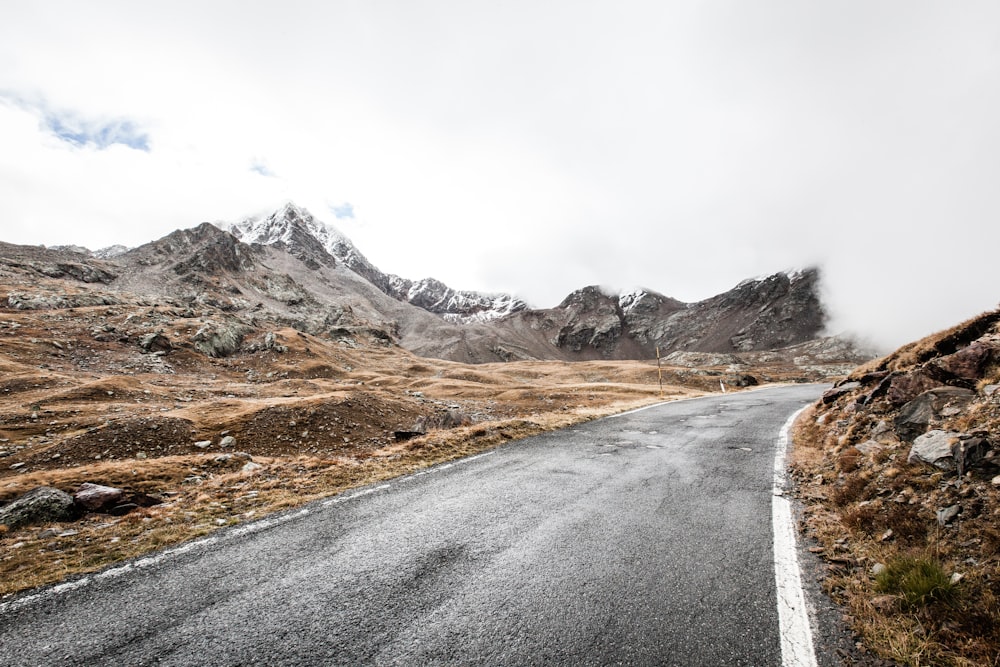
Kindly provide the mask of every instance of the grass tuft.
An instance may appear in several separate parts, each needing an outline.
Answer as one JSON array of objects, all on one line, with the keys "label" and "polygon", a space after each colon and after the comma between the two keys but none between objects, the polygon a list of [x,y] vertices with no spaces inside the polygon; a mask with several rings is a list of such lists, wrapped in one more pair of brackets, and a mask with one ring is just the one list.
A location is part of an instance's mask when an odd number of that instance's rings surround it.
[{"label": "grass tuft", "polygon": [[883,593],[898,595],[908,607],[912,608],[925,606],[933,602],[952,602],[956,595],[956,588],[942,567],[936,560],[926,557],[900,556],[886,564],[886,569],[876,576],[876,590]]}]

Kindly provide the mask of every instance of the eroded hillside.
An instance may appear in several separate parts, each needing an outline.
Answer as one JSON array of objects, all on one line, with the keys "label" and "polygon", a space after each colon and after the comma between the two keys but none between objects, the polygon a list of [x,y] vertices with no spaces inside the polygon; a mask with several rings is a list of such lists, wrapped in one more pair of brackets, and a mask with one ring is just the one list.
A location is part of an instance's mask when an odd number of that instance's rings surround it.
[{"label": "eroded hillside", "polygon": [[882,656],[913,665],[994,665],[1000,650],[1000,311],[991,312],[906,347],[861,367],[830,391],[799,420],[794,463],[806,508],[805,529],[820,542],[816,549],[828,562],[827,589],[849,606],[856,632]]}]

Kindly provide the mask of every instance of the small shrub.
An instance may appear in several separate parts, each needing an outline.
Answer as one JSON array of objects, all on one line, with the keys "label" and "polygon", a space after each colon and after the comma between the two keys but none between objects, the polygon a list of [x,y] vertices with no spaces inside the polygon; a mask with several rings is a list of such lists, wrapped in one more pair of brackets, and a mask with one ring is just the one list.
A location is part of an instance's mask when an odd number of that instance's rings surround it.
[{"label": "small shrub", "polygon": [[894,559],[886,564],[886,569],[876,577],[876,589],[880,592],[899,595],[906,604],[911,607],[924,606],[935,601],[951,601],[955,596],[955,587],[939,563],[931,558],[902,556]]}]

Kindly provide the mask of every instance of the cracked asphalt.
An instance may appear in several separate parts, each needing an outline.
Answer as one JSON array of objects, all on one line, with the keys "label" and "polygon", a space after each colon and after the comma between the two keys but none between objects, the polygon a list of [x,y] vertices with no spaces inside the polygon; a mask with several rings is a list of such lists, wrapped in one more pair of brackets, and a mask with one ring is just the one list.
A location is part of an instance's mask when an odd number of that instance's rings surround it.
[{"label": "cracked asphalt", "polygon": [[218,539],[104,576],[96,575],[74,589],[27,598],[0,610],[0,665],[537,665],[780,665],[771,526],[774,448],[780,428],[791,413],[819,396],[822,386],[779,387],[670,403],[508,444],[486,454],[313,505],[251,531],[224,530]]}]

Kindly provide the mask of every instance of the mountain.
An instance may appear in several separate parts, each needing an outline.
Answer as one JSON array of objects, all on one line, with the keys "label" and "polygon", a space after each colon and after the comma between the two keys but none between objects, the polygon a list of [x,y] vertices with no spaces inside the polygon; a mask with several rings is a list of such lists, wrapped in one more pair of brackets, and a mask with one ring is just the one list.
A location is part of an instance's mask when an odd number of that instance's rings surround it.
[{"label": "mountain", "polygon": [[372,264],[354,245],[351,240],[334,227],[318,220],[306,210],[289,203],[282,208],[267,216],[247,218],[239,222],[219,225],[245,243],[277,246],[285,249],[312,267],[326,263],[331,257],[375,286],[389,296],[417,306],[453,322],[488,322],[527,308],[526,302],[509,295],[455,290],[432,278],[414,281],[383,272]]},{"label": "mountain", "polygon": [[[124,252],[116,248],[104,260],[80,248],[43,249],[9,245],[2,260],[68,282],[55,293],[35,294],[17,290],[8,296],[11,307],[38,308],[121,302],[134,297],[227,321],[238,330],[287,327],[351,344],[360,343],[397,344],[419,355],[468,363],[525,360],[649,359],[677,352],[740,355],[791,347],[820,339],[826,317],[819,296],[819,272],[813,269],[746,280],[724,293],[696,303],[685,303],[646,288],[618,296],[592,285],[573,292],[554,308],[532,309],[511,295],[459,291],[431,278],[415,281],[385,273],[371,263],[346,236],[292,203],[270,214],[233,223],[201,224]],[[859,351],[842,341],[806,348],[825,357],[824,363],[859,360]]]}]

